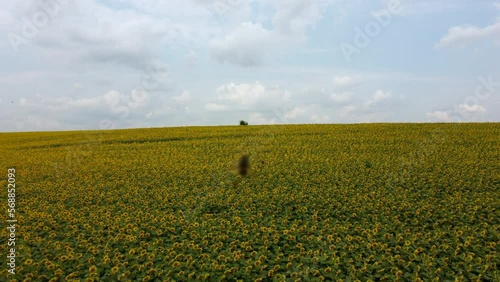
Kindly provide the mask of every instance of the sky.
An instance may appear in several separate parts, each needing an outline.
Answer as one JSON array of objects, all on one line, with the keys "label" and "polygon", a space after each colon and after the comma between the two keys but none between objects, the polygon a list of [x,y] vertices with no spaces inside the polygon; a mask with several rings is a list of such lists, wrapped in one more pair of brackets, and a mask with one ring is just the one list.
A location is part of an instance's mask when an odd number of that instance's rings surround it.
[{"label": "sky", "polygon": [[58,0],[0,1],[0,132],[45,131],[211,125],[237,125],[241,119],[251,124],[356,123],[377,122],[500,122],[500,2],[484,0],[316,0]]}]

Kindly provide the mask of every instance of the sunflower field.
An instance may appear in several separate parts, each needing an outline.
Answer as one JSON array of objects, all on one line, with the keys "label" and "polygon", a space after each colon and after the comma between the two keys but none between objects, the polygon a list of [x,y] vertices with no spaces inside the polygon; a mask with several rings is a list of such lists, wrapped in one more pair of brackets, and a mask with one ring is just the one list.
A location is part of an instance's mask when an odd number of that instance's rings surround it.
[{"label": "sunflower field", "polygon": [[[384,124],[187,127],[94,131],[0,133],[0,152],[3,174],[1,180],[3,205],[0,251],[4,260],[0,269],[0,281],[500,281],[500,123],[461,123],[457,124]],[[16,169],[16,244],[15,275],[8,272],[7,262],[9,229],[5,228],[7,220],[8,168]],[[250,155],[251,169],[249,177],[241,177],[236,170],[237,159],[244,154]]]}]

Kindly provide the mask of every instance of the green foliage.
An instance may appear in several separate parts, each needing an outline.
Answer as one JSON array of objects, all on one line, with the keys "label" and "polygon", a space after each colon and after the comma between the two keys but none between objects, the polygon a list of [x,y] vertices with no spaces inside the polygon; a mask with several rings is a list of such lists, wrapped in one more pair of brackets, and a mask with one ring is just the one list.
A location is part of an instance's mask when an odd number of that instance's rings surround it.
[{"label": "green foliage", "polygon": [[[17,166],[17,204],[21,238],[16,279],[38,281],[79,279],[83,281],[190,281],[196,279],[207,281],[294,281],[301,278],[305,281],[435,281],[499,281],[500,216],[498,207],[500,176],[497,169],[500,149],[500,124],[363,124],[359,125],[314,125],[231,127],[210,127],[143,129],[91,132],[38,133],[12,133],[0,135],[0,155],[4,166]],[[240,153],[240,143],[251,149],[255,172],[250,178],[240,178],[233,166]],[[7,187],[6,178],[0,178],[1,187]]]}]

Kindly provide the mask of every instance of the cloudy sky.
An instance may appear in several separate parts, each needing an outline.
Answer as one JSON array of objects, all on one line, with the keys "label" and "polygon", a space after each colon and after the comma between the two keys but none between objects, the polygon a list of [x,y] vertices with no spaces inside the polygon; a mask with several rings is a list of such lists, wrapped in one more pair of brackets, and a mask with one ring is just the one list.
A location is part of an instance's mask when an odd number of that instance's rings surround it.
[{"label": "cloudy sky", "polygon": [[500,2],[484,0],[376,0],[370,1],[324,0],[54,0],[20,1],[0,0],[0,131],[26,131],[236,124],[242,119],[252,124],[297,123],[418,122],[445,121],[500,121]]}]

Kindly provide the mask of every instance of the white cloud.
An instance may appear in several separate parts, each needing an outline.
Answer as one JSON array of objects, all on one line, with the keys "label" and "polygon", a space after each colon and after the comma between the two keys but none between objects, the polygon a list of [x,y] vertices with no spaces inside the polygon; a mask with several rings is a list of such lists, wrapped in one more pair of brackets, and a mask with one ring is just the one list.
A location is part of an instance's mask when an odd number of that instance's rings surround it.
[{"label": "white cloud", "polygon": [[40,71],[26,71],[22,72],[7,74],[2,74],[2,76],[0,76],[0,84],[5,85],[10,84],[17,85],[21,85],[38,80],[39,79],[43,79],[44,74]]},{"label": "white cloud", "polygon": [[139,94],[135,89],[129,94],[124,94],[113,90],[99,96],[89,97],[81,97],[59,96],[54,97],[38,95],[29,97],[23,97],[19,99],[19,106],[16,110],[17,116],[10,116],[0,124],[8,123],[10,119],[15,118],[15,130],[47,130],[79,128],[82,129],[94,129],[99,128],[101,120],[110,120],[114,121],[115,125],[126,127],[138,117],[143,116],[155,106],[151,101],[150,96],[146,93]]},{"label": "white cloud", "polygon": [[334,87],[343,87],[351,85],[354,83],[354,79],[350,76],[337,76],[337,75],[333,77],[333,83]]},{"label": "white cloud", "polygon": [[198,59],[197,53],[193,51],[190,51],[189,53],[184,56],[184,58],[188,67],[192,68],[196,67]]},{"label": "white cloud", "polygon": [[[403,8],[402,13],[399,15],[405,16],[426,15],[433,14],[437,14],[446,11],[452,11],[465,10],[470,7],[477,4],[478,1],[467,1],[445,0],[398,0]],[[387,3],[394,0],[383,0]]]},{"label": "white cloud", "polygon": [[259,112],[253,112],[249,114],[248,122],[251,124],[257,125],[262,124],[274,124],[278,123],[278,122],[275,117],[268,117],[264,114]]},{"label": "white cloud", "polygon": [[314,26],[321,18],[321,10],[332,3],[324,2],[319,4],[317,1],[302,0],[278,1],[261,1],[273,7],[276,11],[272,19],[272,28],[265,28],[262,23],[263,19],[256,22],[246,22],[242,23],[223,37],[211,41],[210,48],[210,53],[212,58],[221,63],[228,63],[245,67],[260,66],[266,63],[266,61],[284,53],[291,44],[305,41],[307,29]]},{"label": "white cloud", "polygon": [[358,82],[358,80],[348,75],[333,75],[333,92],[329,96],[330,100],[337,104],[344,104],[352,100],[355,93],[355,87]]},{"label": "white cloud", "polygon": [[[439,49],[460,46],[458,47],[464,46],[472,42],[473,42],[485,39],[491,39],[495,45],[498,41],[498,37],[500,37],[500,18],[497,18],[493,24],[483,27],[479,27],[472,25],[467,25],[455,26],[449,29],[447,34],[440,39],[439,42],[434,45],[434,49]],[[496,9],[500,11],[500,2],[492,3]]]},{"label": "white cloud", "polygon": [[335,92],[330,95],[330,99],[335,103],[340,104],[346,103],[352,100],[352,96],[353,96],[352,92]]},{"label": "white cloud", "polygon": [[211,111],[224,111],[229,109],[230,108],[226,105],[224,105],[216,103],[208,103],[205,107],[206,110]]},{"label": "white cloud", "polygon": [[316,22],[321,19],[321,10],[320,5],[317,1],[303,0],[290,0],[288,1],[275,1],[274,4],[277,11],[272,20],[274,29],[282,35],[297,37],[303,39],[306,29],[315,25]]},{"label": "white cloud", "polygon": [[[496,58],[478,49],[466,64],[471,68],[453,68],[459,62],[451,56],[441,57],[428,62],[428,69],[422,70],[414,59],[434,56],[425,46],[426,42],[415,41],[407,48],[416,55],[396,60],[374,54],[380,50],[387,50],[398,35],[398,29],[388,32],[378,48],[369,49],[378,60],[362,59],[354,65],[337,64],[335,42],[343,36],[331,24],[349,14],[349,24],[368,17],[375,6],[360,5],[361,1],[333,0],[278,0],[228,1],[236,4],[220,16],[214,7],[218,0],[161,1],[157,0],[90,0],[86,1],[69,1],[50,22],[14,54],[8,40],[0,41],[0,86],[1,90],[0,129],[4,131],[17,130],[51,130],[97,128],[101,119],[111,119],[120,127],[184,125],[189,124],[233,124],[241,119],[249,120],[252,124],[261,123],[356,122],[369,120],[387,121],[387,115],[395,114],[392,120],[421,120],[426,106],[451,101],[455,95],[472,95],[474,77],[470,77],[471,70],[481,70],[496,77]],[[495,1],[415,0],[401,0],[405,12],[450,17],[449,21],[460,23],[459,13],[451,13],[477,4],[477,13],[490,13]],[[22,33],[23,17],[32,19],[35,12],[40,12],[39,1],[3,1],[0,11],[0,32],[5,35],[11,32]],[[480,14],[468,25],[452,30],[443,40],[445,46],[453,46],[499,35],[488,35],[491,24],[481,24]],[[471,118],[497,120],[499,116],[492,102],[496,96],[490,94],[489,100],[480,106],[464,105],[446,113],[455,118],[457,113]],[[402,23],[404,30],[443,29],[442,22],[420,22],[416,28],[413,21]],[[160,84],[144,83],[151,74],[151,65],[168,64],[169,72],[153,72],[153,78],[159,78]],[[410,100],[406,109],[396,93],[407,93]],[[397,68],[398,73],[383,71]],[[360,69],[373,69],[365,72]]]},{"label": "white cloud", "polygon": [[190,92],[186,90],[184,90],[181,95],[173,97],[174,100],[180,103],[186,103],[190,101],[191,101],[192,97]]},{"label": "white cloud", "polygon": [[343,107],[342,107],[339,112],[339,116],[343,118],[348,116],[352,114],[355,110],[356,112],[357,107],[353,105],[347,105]]},{"label": "white cloud", "polygon": [[25,98],[20,98],[19,101],[19,105],[21,106],[25,106],[27,103],[27,99]]},{"label": "white cloud", "polygon": [[291,120],[297,119],[298,117],[302,116],[306,113],[307,109],[307,107],[296,107],[285,113],[284,118]]},{"label": "white cloud", "polygon": [[400,111],[405,97],[399,96],[395,96],[390,92],[379,89],[373,93],[370,97],[363,101],[359,99],[356,100],[352,99],[344,103],[344,106],[341,107],[338,112],[338,116],[345,119],[355,120],[359,122],[383,121],[390,117],[396,111]]},{"label": "white cloud", "polygon": [[370,107],[381,103],[381,102],[386,100],[388,99],[393,95],[389,92],[385,92],[382,90],[377,90],[373,95],[371,99],[366,102],[366,106]]},{"label": "white cloud", "polygon": [[226,36],[222,39],[217,39],[211,42],[210,47],[211,56],[216,60],[221,63],[227,62],[233,64],[244,66],[257,66],[263,64],[266,58],[270,55],[269,51],[273,49],[273,44],[277,39],[273,37],[271,32],[263,28],[261,24],[243,23],[231,33]]},{"label": "white cloud", "polygon": [[382,90],[378,90],[374,93],[373,100],[375,102],[377,102],[388,98],[391,97],[391,93],[389,92],[385,92]]},{"label": "white cloud", "polygon": [[482,113],[486,112],[486,109],[483,107],[477,104],[472,105],[464,104],[460,104],[458,107],[461,112],[470,113]]},{"label": "white cloud", "polygon": [[313,114],[312,114],[310,118],[310,122],[311,121],[315,123],[327,123],[331,121],[329,115]]},{"label": "white cloud", "polygon": [[84,88],[84,86],[80,83],[77,82],[73,84],[73,90],[78,90]]},{"label": "white cloud", "polygon": [[447,121],[445,122],[451,121],[451,118],[448,112],[446,111],[442,111],[438,110],[433,112],[427,113],[427,116],[428,118],[440,121]]},{"label": "white cloud", "polygon": [[[58,13],[52,17],[46,27],[39,29],[29,42],[30,48],[42,50],[44,55],[52,54],[78,63],[107,64],[118,64],[135,68],[141,68],[156,61],[160,53],[161,47],[166,45],[187,44],[195,45],[208,40],[208,35],[213,29],[213,25],[206,24],[212,16],[210,11],[190,1],[171,1],[141,0],[121,1],[117,3],[102,2],[95,0],[71,2],[61,6]],[[12,5],[8,8],[8,14],[19,15],[18,18],[26,17],[30,19],[41,9],[36,5]],[[4,27],[5,31],[22,35],[24,23],[18,20],[9,20]],[[19,52],[27,52],[28,46],[18,45]],[[124,5],[126,9],[115,8]]]},{"label": "white cloud", "polygon": [[219,102],[220,101],[227,104],[233,104],[243,106],[250,106],[254,107],[258,106],[264,109],[268,109],[271,107],[276,107],[285,103],[290,99],[290,92],[275,86],[273,87],[267,87],[258,81],[252,84],[244,83],[238,84],[230,83],[219,86],[216,91]]},{"label": "white cloud", "polygon": [[[217,97],[217,101],[212,101],[205,106],[206,110],[215,111],[238,112],[243,113],[248,111],[248,121],[252,124],[301,123],[325,123],[331,120],[327,106],[311,102],[316,100],[311,97],[309,92],[300,93],[292,93],[278,86],[268,86],[257,81],[253,83],[230,83],[222,85],[216,89]],[[304,102],[297,102],[302,99]]]},{"label": "white cloud", "polygon": [[256,82],[253,84],[239,84],[231,83],[220,86],[217,90],[218,98],[220,100],[224,100],[230,102],[236,103],[242,105],[251,105],[255,104],[259,100],[264,99],[265,97],[266,88],[260,82]]},{"label": "white cloud", "polygon": [[500,37],[500,21],[498,21],[491,25],[482,28],[470,25],[458,26],[453,27],[449,29],[448,33],[443,37],[440,40],[435,46],[436,49],[440,49],[450,47],[463,46],[471,42],[478,41],[478,40],[491,38],[492,40],[496,38]]},{"label": "white cloud", "polygon": [[310,122],[319,123],[323,123],[329,121],[330,117],[325,113],[325,109],[320,106],[316,104],[309,104],[307,105],[295,106],[285,111],[283,116],[283,120],[287,122],[296,123]]},{"label": "white cloud", "polygon": [[345,22],[348,17],[347,11],[345,9],[341,8],[338,9],[337,8],[333,17],[334,26],[340,25],[341,24]]}]

